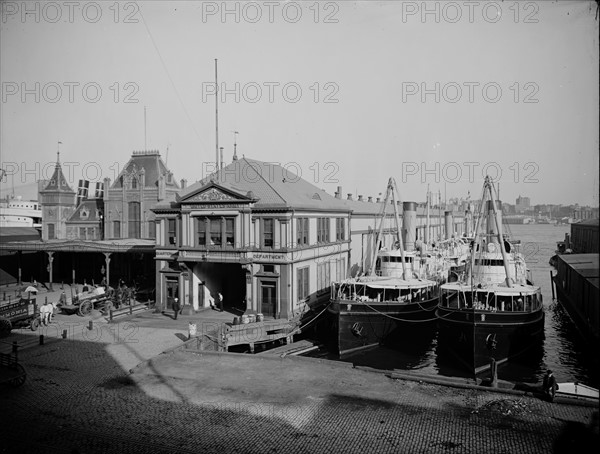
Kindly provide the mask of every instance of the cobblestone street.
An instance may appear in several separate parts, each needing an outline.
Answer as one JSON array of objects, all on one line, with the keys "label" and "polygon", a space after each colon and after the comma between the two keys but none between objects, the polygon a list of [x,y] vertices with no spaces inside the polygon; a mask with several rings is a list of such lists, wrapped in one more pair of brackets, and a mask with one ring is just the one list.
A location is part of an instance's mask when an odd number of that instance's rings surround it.
[{"label": "cobblestone street", "polygon": [[[582,444],[590,433],[585,431],[595,407],[546,402],[534,397],[444,386],[416,381],[390,379],[383,374],[354,369],[351,365],[305,358],[283,358],[236,354],[197,353],[181,351],[159,355],[162,351],[180,345],[187,334],[185,319],[174,326],[171,320],[157,313],[109,325],[98,319],[90,331],[87,319],[74,318],[72,334],[66,340],[50,334],[52,326],[47,331],[45,345],[30,345],[18,354],[27,371],[27,382],[18,389],[3,385],[0,392],[2,434],[1,451],[6,453],[187,452],[233,452],[244,453],[287,452],[500,453],[550,453],[558,441],[567,439],[575,434],[576,440],[569,443],[570,452],[583,452]],[[16,331],[7,341],[14,339],[26,344],[37,337],[30,332]],[[58,317],[54,323],[61,327],[70,319]]]}]

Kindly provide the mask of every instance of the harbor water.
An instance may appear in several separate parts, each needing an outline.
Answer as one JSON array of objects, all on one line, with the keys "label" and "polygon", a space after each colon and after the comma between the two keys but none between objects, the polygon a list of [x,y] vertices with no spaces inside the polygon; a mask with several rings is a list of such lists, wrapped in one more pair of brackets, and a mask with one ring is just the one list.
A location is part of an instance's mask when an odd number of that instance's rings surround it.
[{"label": "harbor water", "polygon": [[[541,287],[545,312],[545,335],[540,344],[533,347],[531,354],[521,360],[505,364],[498,368],[498,378],[506,381],[533,383],[541,382],[546,369],[552,369],[559,382],[576,382],[599,388],[600,383],[597,345],[591,345],[579,334],[566,312],[558,302],[553,300],[550,275],[553,269],[549,263],[549,258],[555,253],[556,242],[564,239],[566,233],[570,232],[570,225],[534,224],[516,225],[507,226],[512,239],[521,241],[521,249],[535,284]],[[431,375],[461,377],[467,377],[458,365],[454,366],[453,361],[442,357],[444,350],[438,348],[436,323],[421,326],[383,346],[372,347],[342,358],[325,349],[307,355],[353,363],[353,364],[387,370],[399,369]]]}]

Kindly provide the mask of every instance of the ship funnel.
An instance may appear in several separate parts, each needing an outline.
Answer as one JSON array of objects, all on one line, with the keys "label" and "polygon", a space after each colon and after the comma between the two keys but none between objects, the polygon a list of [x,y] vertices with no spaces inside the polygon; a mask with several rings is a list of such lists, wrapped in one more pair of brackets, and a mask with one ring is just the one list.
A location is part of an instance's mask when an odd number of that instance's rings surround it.
[{"label": "ship funnel", "polygon": [[415,249],[417,218],[417,204],[414,202],[403,202],[403,212],[402,235],[403,242],[405,250],[410,252]]},{"label": "ship funnel", "polygon": [[450,239],[452,236],[454,232],[453,219],[452,211],[445,211],[445,239]]}]

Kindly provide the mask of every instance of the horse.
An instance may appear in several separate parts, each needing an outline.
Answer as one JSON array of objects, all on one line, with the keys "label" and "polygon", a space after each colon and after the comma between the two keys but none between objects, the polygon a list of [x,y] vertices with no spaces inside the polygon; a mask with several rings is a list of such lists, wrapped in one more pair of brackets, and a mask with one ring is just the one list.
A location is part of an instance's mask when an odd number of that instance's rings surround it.
[{"label": "horse", "polygon": [[41,306],[39,310],[41,321],[43,324],[47,326],[51,321],[54,314],[54,310],[57,308],[57,304],[52,302],[48,303],[46,303]]}]

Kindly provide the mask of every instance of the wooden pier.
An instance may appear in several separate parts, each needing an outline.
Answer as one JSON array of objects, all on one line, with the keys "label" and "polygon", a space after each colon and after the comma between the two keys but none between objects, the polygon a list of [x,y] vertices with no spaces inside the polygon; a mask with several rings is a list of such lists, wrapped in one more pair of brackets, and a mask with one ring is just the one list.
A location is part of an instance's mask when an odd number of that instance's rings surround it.
[{"label": "wooden pier", "polygon": [[240,345],[248,345],[251,353],[254,353],[255,344],[258,344],[280,340],[284,340],[286,344],[292,344],[294,335],[300,332],[298,321],[280,320],[268,320],[266,321],[235,325],[231,323],[225,323],[220,326],[218,337],[219,341],[219,350],[227,352],[230,347]]},{"label": "wooden pier", "polygon": [[311,351],[317,350],[322,346],[317,342],[309,340],[301,340],[291,344],[282,345],[282,346],[270,349],[256,353],[265,356],[276,356],[280,357],[291,356],[295,356],[310,352]]}]

